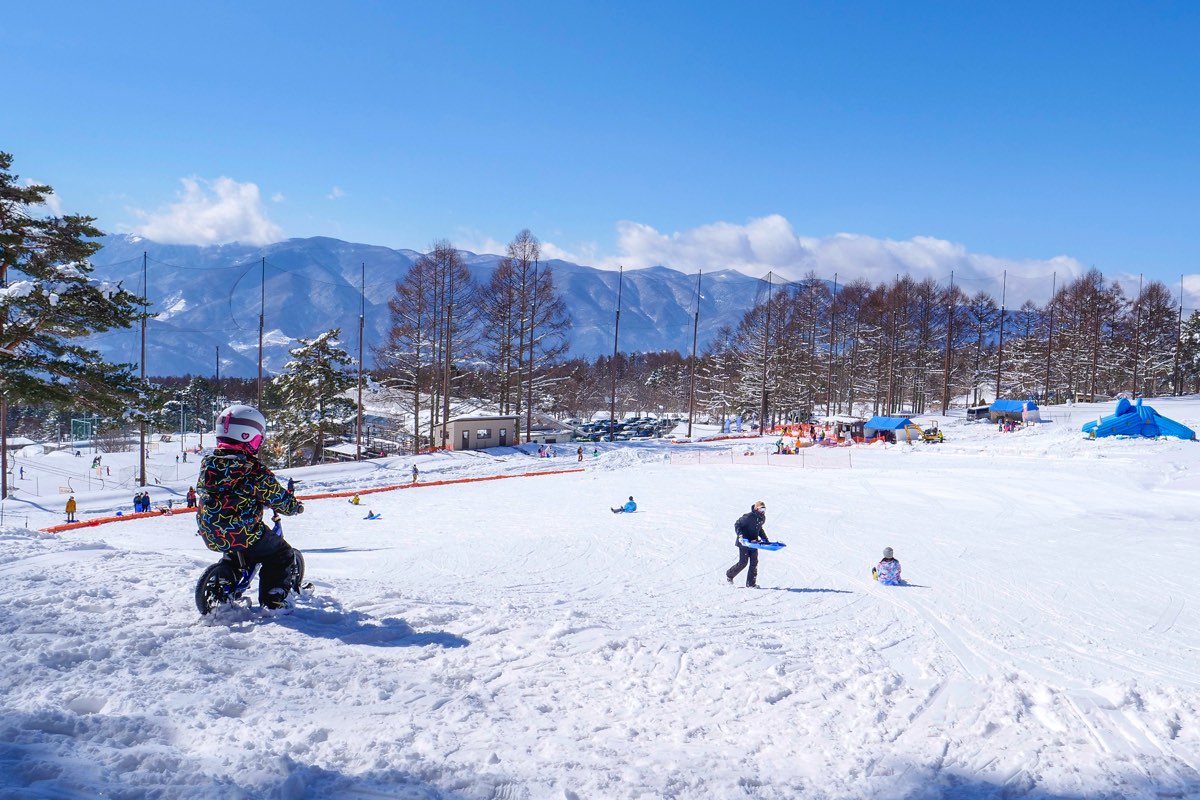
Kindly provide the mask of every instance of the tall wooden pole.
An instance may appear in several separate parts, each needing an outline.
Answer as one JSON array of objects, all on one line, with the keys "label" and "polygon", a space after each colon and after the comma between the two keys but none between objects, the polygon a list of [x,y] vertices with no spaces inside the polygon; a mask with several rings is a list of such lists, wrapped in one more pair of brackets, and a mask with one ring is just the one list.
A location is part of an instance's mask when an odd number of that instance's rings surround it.
[{"label": "tall wooden pole", "polygon": [[1045,384],[1043,396],[1043,403],[1049,402],[1051,376],[1052,348],[1052,344],[1054,328],[1054,314],[1056,303],[1056,272],[1052,274],[1052,290],[1050,302],[1050,310],[1048,322],[1047,341],[1047,351],[1045,375]]},{"label": "tall wooden pole", "polygon": [[[0,387],[0,500],[6,499],[8,495],[7,475],[8,471],[7,444],[7,396],[4,387]],[[0,288],[7,288],[7,261],[0,258]],[[0,331],[7,323],[7,308],[4,315],[0,320]]]},{"label": "tall wooden pole", "polygon": [[[143,257],[143,311],[140,328],[141,334],[140,363],[140,376],[143,389],[145,389],[146,373],[146,310],[146,304],[148,300],[147,254],[144,250]],[[146,423],[144,413],[139,423],[139,485],[144,487],[146,483]],[[93,438],[96,431],[92,431]]]},{"label": "tall wooden pole", "polygon": [[767,422],[768,402],[767,384],[768,370],[768,352],[772,287],[773,273],[768,272],[768,290],[763,335],[763,356],[761,387],[761,403],[759,423],[759,435],[764,437]]},{"label": "tall wooden pole", "polygon": [[535,259],[533,274],[532,290],[530,294],[529,307],[530,314],[529,327],[529,378],[527,388],[526,417],[526,442],[531,442],[534,369],[534,354],[535,344],[534,331],[536,319],[536,310],[538,291],[538,260]]},{"label": "tall wooden pole", "polygon": [[265,305],[265,255],[261,261],[260,316],[259,320],[258,353],[257,401],[257,405],[261,408],[263,393],[263,352]]},{"label": "tall wooden pole", "polygon": [[692,428],[694,413],[695,397],[696,355],[698,335],[698,327],[700,292],[702,270],[699,270],[697,279],[696,300],[694,317],[693,336],[690,364],[689,397],[689,409],[687,435],[689,439],[692,435]]},{"label": "tall wooden pole", "polygon": [[1139,273],[1139,289],[1135,309],[1135,327],[1134,336],[1133,359],[1132,394],[1135,399],[1138,395],[1139,360],[1140,358],[1140,319],[1142,303],[1142,291],[1143,275]]},{"label": "tall wooden pole", "polygon": [[827,364],[827,373],[826,382],[827,386],[826,399],[826,416],[831,415],[833,404],[833,370],[834,352],[836,340],[836,304],[838,281],[838,274],[835,272],[830,307],[830,331]]},{"label": "tall wooden pole", "polygon": [[452,311],[454,303],[453,284],[453,260],[452,258],[448,268],[445,339],[445,358],[443,384],[443,406],[441,436],[441,446],[443,450],[449,449],[448,434],[448,423],[450,411],[451,366],[452,362],[451,353],[452,331]]},{"label": "tall wooden pole", "polygon": [[621,307],[623,282],[623,266],[619,268],[618,291],[618,298],[616,310],[614,329],[614,342],[613,355],[610,367],[611,388],[610,401],[609,440],[611,442],[614,434],[616,402],[616,370],[619,334],[619,323]]},{"label": "tall wooden pole", "polygon": [[1002,285],[1002,300],[1000,312],[1000,316],[999,339],[995,393],[995,399],[1000,400],[1001,380],[1003,359],[1004,327],[1006,312],[1005,306],[1006,302],[1006,269],[1003,274]]},{"label": "tall wooden pole", "polygon": [[947,320],[946,325],[946,343],[944,361],[943,382],[942,415],[946,416],[950,400],[951,390],[951,353],[954,329],[955,309],[954,274],[952,270],[950,277],[950,286],[948,296]]},{"label": "tall wooden pole", "polygon": [[358,392],[357,401],[358,405],[356,430],[356,461],[361,460],[362,450],[363,406],[362,402],[363,390],[363,365],[365,318],[365,262],[363,262],[360,283],[359,349],[358,354]]},{"label": "tall wooden pole", "polygon": [[1174,374],[1175,394],[1179,395],[1183,393],[1183,384],[1181,370],[1182,325],[1183,297],[1183,276],[1181,275],[1180,283],[1179,308],[1177,322],[1177,340],[1175,349],[1174,368]]}]

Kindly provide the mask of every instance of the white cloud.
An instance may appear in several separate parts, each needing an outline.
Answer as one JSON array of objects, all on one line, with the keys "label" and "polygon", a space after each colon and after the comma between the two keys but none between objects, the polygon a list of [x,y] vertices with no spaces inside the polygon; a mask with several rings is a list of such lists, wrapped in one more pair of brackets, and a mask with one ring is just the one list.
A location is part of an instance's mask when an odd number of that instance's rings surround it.
[{"label": "white cloud", "polygon": [[756,277],[772,273],[778,281],[798,280],[810,273],[830,281],[836,276],[841,284],[861,278],[875,284],[889,282],[899,275],[907,275],[916,280],[931,278],[945,285],[954,274],[955,283],[969,295],[984,289],[999,299],[1004,291],[1011,307],[1027,299],[1042,301],[1050,297],[1055,273],[1058,287],[1087,270],[1074,258],[1060,256],[1044,259],[1011,259],[970,252],[964,245],[928,236],[920,236],[901,241],[844,233],[823,237],[808,237],[797,234],[788,220],[777,214],[739,223],[717,222],[666,235],[646,224],[623,220],[617,226],[617,255],[588,260],[552,244],[543,243],[543,251],[564,259],[605,268],[640,268],[659,265],[689,273],[733,269]]},{"label": "white cloud", "polygon": [[142,224],[133,228],[134,233],[162,243],[208,245],[234,242],[261,245],[278,241],[284,237],[281,228],[268,219],[263,208],[258,186],[253,183],[239,183],[228,177],[220,177],[213,181],[196,178],[182,178],[183,189],[175,203],[153,212],[134,209],[133,213],[142,219]]},{"label": "white cloud", "polygon": [[[45,196],[43,206],[49,211],[52,216],[59,217],[64,215],[63,208],[61,201],[57,194],[52,191]],[[38,185],[37,181],[27,179],[24,181],[26,186]]]},{"label": "white cloud", "polygon": [[271,197],[271,201],[275,203],[283,203],[286,199],[284,195],[280,192],[275,192]]},{"label": "white cloud", "polygon": [[334,186],[331,190],[329,194],[327,195],[327,199],[332,200],[337,200],[342,198],[346,196],[346,194],[340,187]]}]

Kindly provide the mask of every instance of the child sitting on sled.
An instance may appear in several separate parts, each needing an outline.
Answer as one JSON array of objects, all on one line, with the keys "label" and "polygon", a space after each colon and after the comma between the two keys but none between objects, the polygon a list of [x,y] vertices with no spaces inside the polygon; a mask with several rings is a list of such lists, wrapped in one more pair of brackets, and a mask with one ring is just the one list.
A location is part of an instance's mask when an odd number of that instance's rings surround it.
[{"label": "child sitting on sled", "polygon": [[609,509],[614,513],[631,513],[636,511],[637,507],[633,497],[631,495],[627,501],[623,506]]},{"label": "child sitting on sled", "polygon": [[883,558],[872,570],[872,577],[883,585],[898,585],[902,583],[900,562],[894,558],[892,547],[885,547],[883,551]]}]

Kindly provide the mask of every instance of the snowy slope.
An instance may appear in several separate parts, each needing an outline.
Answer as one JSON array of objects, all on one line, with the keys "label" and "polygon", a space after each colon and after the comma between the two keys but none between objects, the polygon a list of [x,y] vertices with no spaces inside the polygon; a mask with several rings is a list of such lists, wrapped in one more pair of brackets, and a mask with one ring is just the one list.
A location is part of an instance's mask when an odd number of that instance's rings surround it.
[{"label": "snowy slope", "polygon": [[[30,531],[62,521],[57,496],[24,505],[29,525],[0,533],[0,636],[7,667],[0,679],[0,798],[681,798],[1200,797],[1200,632],[1191,573],[1200,553],[1193,522],[1200,493],[1200,445],[1178,441],[1084,440],[1077,430],[1100,406],[1046,411],[1056,421],[1015,434],[944,419],[945,445],[860,446],[827,462],[745,458],[743,445],[600,445],[600,457],[539,459],[516,451],[420,457],[423,480],[582,468],[583,472],[412,488],[364,496],[359,508],[339,499],[314,500],[285,526],[288,540],[304,550],[316,593],[283,613],[237,608],[200,620],[191,601],[195,580],[212,560],[185,514],[130,521],[56,535]],[[757,499],[766,501],[768,534],[790,546],[760,559],[759,591],[727,585],[722,572],[736,560],[731,523]],[[412,459],[294,471],[303,493],[405,482]],[[883,546],[894,547],[910,587],[881,587],[868,578]],[[1160,412],[1196,427],[1200,399],[1151,401]],[[79,494],[84,519],[125,501],[123,492]],[[607,510],[633,493],[638,513],[614,516]]]}]

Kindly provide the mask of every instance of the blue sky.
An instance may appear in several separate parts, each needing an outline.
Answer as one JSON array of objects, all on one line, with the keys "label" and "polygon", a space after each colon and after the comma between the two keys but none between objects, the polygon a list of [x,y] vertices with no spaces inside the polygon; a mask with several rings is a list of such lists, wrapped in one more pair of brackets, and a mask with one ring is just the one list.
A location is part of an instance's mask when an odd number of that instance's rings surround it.
[{"label": "blue sky", "polygon": [[663,264],[688,272],[731,266],[756,274],[888,277],[902,270],[945,279],[952,268],[966,284],[1003,270],[1039,282],[1094,266],[1111,275],[1156,277],[1177,288],[1181,274],[1200,273],[1196,199],[1200,176],[1200,3],[788,3],[628,2],[314,3],[294,2],[7,3],[0,66],[6,76],[0,148],[14,154],[17,174],[55,186],[57,208],[95,215],[104,229],[178,242],[265,241],[316,235],[422,250],[441,237],[469,250],[496,251],[526,226],[542,240],[548,254],[598,266]]}]

